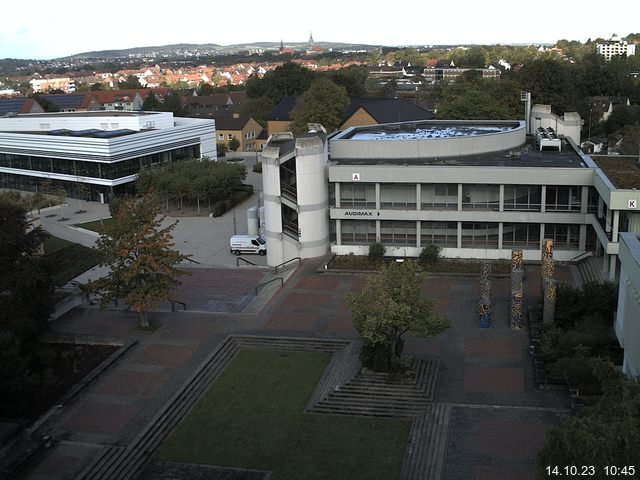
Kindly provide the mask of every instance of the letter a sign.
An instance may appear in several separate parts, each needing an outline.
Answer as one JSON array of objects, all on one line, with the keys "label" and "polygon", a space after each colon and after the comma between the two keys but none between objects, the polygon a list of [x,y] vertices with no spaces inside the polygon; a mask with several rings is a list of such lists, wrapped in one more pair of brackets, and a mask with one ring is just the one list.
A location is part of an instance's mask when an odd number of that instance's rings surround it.
[{"label": "letter a sign", "polygon": [[635,209],[639,207],[637,207],[638,201],[636,200],[630,200],[632,199],[628,200],[628,208],[631,209]]},{"label": "letter a sign", "polygon": [[352,181],[360,181],[360,174],[358,173],[353,173],[352,176]]}]

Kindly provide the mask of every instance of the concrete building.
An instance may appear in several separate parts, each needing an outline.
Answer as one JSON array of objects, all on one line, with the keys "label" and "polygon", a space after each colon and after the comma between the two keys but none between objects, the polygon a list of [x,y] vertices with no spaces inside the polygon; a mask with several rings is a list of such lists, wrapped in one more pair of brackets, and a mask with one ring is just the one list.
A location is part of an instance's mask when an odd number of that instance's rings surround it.
[{"label": "concrete building", "polygon": [[616,334],[620,345],[624,350],[623,372],[637,379],[640,374],[640,236],[635,233],[621,233],[620,238],[620,249],[619,254],[621,266],[620,272],[618,306],[614,325]]},{"label": "concrete building", "polygon": [[606,61],[610,61],[612,57],[625,55],[626,56],[635,55],[635,44],[629,44],[626,40],[622,40],[617,36],[613,35],[609,40],[596,44],[597,53],[603,56]]},{"label": "concrete building", "polygon": [[328,252],[329,240],[327,166],[327,143],[326,132],[317,125],[312,132],[295,139],[291,133],[276,134],[270,137],[261,155],[263,182],[265,233],[267,245],[267,265],[274,266],[296,257],[309,258],[323,255]]},{"label": "concrete building", "polygon": [[[366,254],[371,243],[382,242],[391,256],[417,256],[425,245],[437,244],[446,257],[486,259],[508,259],[513,248],[523,249],[525,260],[539,260],[540,242],[546,237],[554,240],[554,255],[557,260],[568,261],[587,252],[600,257],[603,275],[613,280],[618,270],[619,231],[640,231],[640,168],[635,160],[615,159],[626,163],[620,166],[607,159],[594,161],[578,148],[580,117],[573,112],[557,118],[546,106],[533,106],[529,123],[514,121],[427,121],[351,127],[329,139],[329,168],[319,169],[319,158],[310,154],[319,176],[325,172],[328,177],[304,180],[312,185],[313,199],[300,202],[299,192],[307,192],[298,186],[295,195],[288,193],[283,171],[300,183],[300,165],[307,165],[307,152],[292,136],[272,138],[263,155],[263,168],[281,163],[280,179],[268,173],[264,177],[264,190],[273,208],[265,211],[268,222],[272,209],[276,218],[270,235],[287,234],[286,222],[291,221],[290,235],[293,248],[277,247],[277,263],[290,258],[309,241],[322,242],[323,234],[314,233],[312,239],[300,237],[298,215],[311,205],[328,205],[329,240],[324,246],[314,243],[315,253],[320,254],[329,249],[336,254]],[[328,182],[328,196],[323,198],[316,196]]]},{"label": "concrete building", "polygon": [[32,191],[37,191],[45,181],[65,188],[68,195],[72,196],[83,193],[77,185],[82,184],[89,187],[90,199],[108,201],[114,193],[131,192],[136,175],[142,167],[169,163],[184,159],[206,157],[216,159],[216,145],[215,124],[213,120],[174,118],[172,113],[162,112],[131,112],[110,111],[98,112],[51,113],[19,115],[0,119],[0,187]]},{"label": "concrete building", "polygon": [[[627,184],[615,184],[607,177],[615,170],[614,166],[597,163],[580,151],[572,137],[580,118],[565,114],[572,121],[564,125],[565,135],[545,127],[542,137],[535,121],[530,122],[533,135],[526,135],[525,122],[422,122],[351,128],[331,139],[331,160],[329,168],[331,230],[334,234],[331,250],[338,254],[366,254],[369,245],[375,241],[384,243],[390,256],[417,256],[424,245],[432,243],[441,246],[446,257],[508,259],[512,248],[523,248],[525,260],[539,260],[540,241],[544,238],[553,238],[555,259],[567,261],[589,250],[602,258],[602,269],[612,280],[616,277],[619,231],[640,231],[640,191],[630,187],[635,181],[626,173]],[[640,170],[632,160],[626,168]]]}]

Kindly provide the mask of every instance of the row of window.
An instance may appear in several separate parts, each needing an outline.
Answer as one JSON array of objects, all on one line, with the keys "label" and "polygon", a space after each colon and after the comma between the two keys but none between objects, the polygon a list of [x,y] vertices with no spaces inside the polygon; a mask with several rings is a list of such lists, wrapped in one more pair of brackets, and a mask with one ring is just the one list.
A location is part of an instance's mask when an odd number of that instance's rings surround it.
[{"label": "row of window", "polygon": [[[380,242],[386,245],[403,246],[416,246],[418,233],[422,245],[433,244],[443,247],[457,248],[458,244],[458,222],[437,222],[421,221],[419,232],[415,221],[380,221]],[[499,224],[492,222],[462,222],[460,231],[462,248],[499,248]],[[503,223],[502,248],[519,247],[537,249],[540,243],[540,224],[524,223]],[[376,242],[376,221],[341,220],[341,245],[367,245]],[[578,249],[580,225],[545,224],[543,237],[553,239],[557,248]]]},{"label": "row of window", "polygon": [[200,154],[200,146],[196,145],[143,156],[121,161],[108,163],[41,157],[6,154],[0,153],[0,166],[4,167],[50,173],[64,174],[82,177],[114,179],[136,174],[143,168],[167,164],[173,161],[183,160],[189,158],[198,158]]},{"label": "row of window", "polygon": [[[512,185],[504,185],[504,211],[542,211],[542,186]],[[458,210],[458,184],[420,184],[420,209],[451,210]],[[461,203],[463,210],[500,210],[500,185],[483,185],[463,184]],[[417,192],[415,184],[380,184],[380,209],[417,209]],[[545,210],[550,211],[580,211],[582,200],[582,186],[546,186]],[[356,207],[365,208],[376,208],[376,185],[372,183],[352,184],[340,184],[340,208]],[[588,199],[589,211],[597,210],[597,196],[594,189],[594,195],[590,194]]]},{"label": "row of window", "polygon": [[[252,139],[256,137],[256,133],[254,132],[248,132],[244,134],[244,139]],[[222,141],[224,141],[225,140],[225,136],[222,132],[218,134],[218,139]],[[234,138],[234,134],[227,134],[227,140],[231,140]]]}]

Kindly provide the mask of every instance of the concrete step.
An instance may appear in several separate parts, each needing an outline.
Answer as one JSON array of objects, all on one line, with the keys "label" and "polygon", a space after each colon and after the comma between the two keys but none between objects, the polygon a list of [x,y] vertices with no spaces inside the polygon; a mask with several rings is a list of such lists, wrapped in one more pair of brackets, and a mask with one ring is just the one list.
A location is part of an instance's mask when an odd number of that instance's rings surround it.
[{"label": "concrete step", "polygon": [[439,480],[443,478],[446,455],[446,446],[448,439],[448,432],[452,407],[446,404],[437,404],[429,412],[416,417],[413,422],[401,472],[401,480]]}]

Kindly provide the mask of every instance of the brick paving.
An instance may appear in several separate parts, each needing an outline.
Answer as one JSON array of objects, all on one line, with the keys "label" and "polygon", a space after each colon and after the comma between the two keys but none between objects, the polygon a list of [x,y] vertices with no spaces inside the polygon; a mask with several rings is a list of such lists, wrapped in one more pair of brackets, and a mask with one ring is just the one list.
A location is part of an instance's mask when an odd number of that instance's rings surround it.
[{"label": "brick paving", "polygon": [[[73,479],[103,445],[126,446],[176,391],[190,374],[227,334],[242,333],[356,339],[357,334],[351,323],[350,311],[343,301],[345,292],[356,292],[364,287],[366,275],[316,274],[319,261],[305,261],[257,315],[239,313],[253,287],[264,278],[264,271],[243,269],[193,269],[196,273],[182,285],[181,300],[204,306],[212,312],[155,312],[150,317],[162,324],[156,332],[140,333],[134,329],[139,317],[134,313],[118,309],[76,308],[53,324],[53,330],[65,334],[101,336],[126,340],[134,338],[140,342],[45,426],[55,439],[65,438],[33,465],[31,478],[39,479],[44,467],[57,461],[69,464],[68,468],[52,469],[48,480]],[[437,312],[452,320],[452,328],[434,339],[406,338],[405,352],[440,360],[442,367],[435,402],[453,405],[446,450],[445,479],[499,479],[532,478],[536,452],[544,442],[544,432],[567,417],[568,399],[564,393],[539,390],[535,385],[526,329],[512,332],[508,322],[509,278],[492,278],[492,328],[478,329],[476,313],[479,278],[435,276],[427,277],[424,290],[433,300]],[[525,302],[531,303],[538,288],[539,268],[526,265]],[[74,451],[78,458],[68,459],[75,442],[85,442]],[[568,279],[571,275],[560,267],[557,278]]]}]

